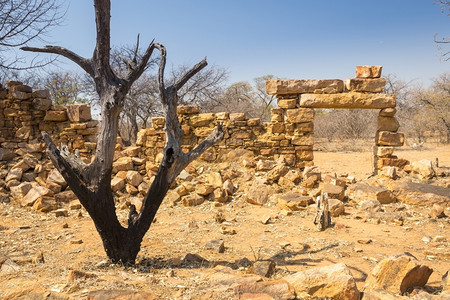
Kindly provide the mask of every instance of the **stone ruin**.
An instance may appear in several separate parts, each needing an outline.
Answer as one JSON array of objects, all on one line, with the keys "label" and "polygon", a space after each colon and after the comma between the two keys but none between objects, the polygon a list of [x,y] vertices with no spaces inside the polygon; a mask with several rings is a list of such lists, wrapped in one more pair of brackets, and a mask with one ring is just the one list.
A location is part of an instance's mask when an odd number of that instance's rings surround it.
[{"label": "stone ruin", "polygon": [[[178,106],[178,114],[183,132],[182,147],[189,151],[213,131],[218,122],[222,122],[226,133],[224,140],[204,153],[201,158],[206,161],[213,162],[232,149],[245,149],[251,151],[257,160],[268,161],[280,160],[289,166],[300,169],[313,165],[313,154],[314,108],[336,108],[379,109],[374,151],[375,171],[387,166],[401,167],[409,162],[393,155],[393,148],[404,144],[404,135],[398,132],[399,124],[395,117],[395,95],[383,94],[385,79],[380,78],[381,66],[357,66],[356,78],[344,80],[331,79],[315,80],[269,80],[266,85],[267,93],[276,95],[278,100],[278,108],[272,109],[270,122],[264,123],[258,118],[247,118],[245,113],[200,113],[199,106]],[[41,131],[48,132],[57,145],[66,145],[71,151],[78,149],[83,159],[89,162],[95,150],[97,137],[98,121],[92,120],[90,106],[83,104],[71,105],[67,106],[53,105],[47,90],[34,90],[20,82],[9,81],[6,88],[0,87],[0,179],[4,188],[11,191],[13,198],[23,198],[35,184],[50,190],[40,191],[54,195],[65,191],[66,185],[62,178],[45,155],[45,146],[42,140]],[[138,133],[136,145],[123,148],[118,138],[116,159],[113,166],[113,190],[120,195],[120,191],[145,194],[146,187],[140,185],[145,181],[149,182],[157,169],[157,164],[165,144],[164,117],[154,117],[150,128],[143,129]],[[26,200],[26,205],[32,205],[33,201]]]}]

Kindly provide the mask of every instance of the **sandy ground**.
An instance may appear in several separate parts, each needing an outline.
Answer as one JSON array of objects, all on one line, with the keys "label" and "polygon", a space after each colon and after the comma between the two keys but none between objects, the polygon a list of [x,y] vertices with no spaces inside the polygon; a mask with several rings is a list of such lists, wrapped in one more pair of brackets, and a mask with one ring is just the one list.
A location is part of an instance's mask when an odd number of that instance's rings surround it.
[{"label": "sandy ground", "polygon": [[[90,219],[84,210],[69,211],[69,217],[57,217],[52,213],[39,213],[13,203],[0,205],[0,253],[12,259],[19,266],[17,271],[0,273],[0,298],[12,292],[29,288],[46,290],[69,295],[75,299],[85,299],[88,292],[97,289],[125,289],[151,291],[163,299],[193,299],[201,296],[220,299],[234,297],[232,291],[216,289],[204,276],[217,264],[231,266],[239,273],[247,273],[247,268],[240,266],[235,262],[246,257],[251,261],[270,259],[276,262],[277,268],[272,278],[280,278],[295,271],[342,262],[348,266],[361,289],[368,274],[379,261],[390,255],[407,251],[435,270],[427,284],[433,289],[439,287],[442,275],[450,268],[450,218],[430,219],[428,215],[429,208],[411,207],[396,203],[385,206],[385,211],[394,212],[402,216],[403,222],[387,219],[373,220],[351,205],[346,203],[346,213],[333,219],[334,227],[321,232],[317,231],[313,222],[314,210],[308,209],[287,214],[272,202],[262,208],[246,203],[242,196],[243,192],[238,189],[231,202],[219,206],[209,201],[194,207],[185,207],[165,202],[158,213],[156,221],[145,236],[136,266],[129,268],[108,264],[100,239]],[[315,162],[325,174],[347,173],[361,180],[372,173],[371,153],[334,153],[316,152]],[[414,160],[439,158],[441,166],[450,166],[450,146],[433,149],[397,151],[399,157]],[[224,254],[204,249],[205,243],[213,239],[223,240],[226,248]],[[198,254],[208,261],[200,265],[178,263],[189,253]],[[92,278],[86,278],[70,281],[68,275],[71,270],[77,270],[93,274]],[[32,261],[38,252],[43,252],[45,263],[36,263]],[[118,214],[125,219],[127,211],[119,209]],[[221,223],[217,222],[220,215],[225,220]],[[428,238],[432,242],[424,242]]]}]

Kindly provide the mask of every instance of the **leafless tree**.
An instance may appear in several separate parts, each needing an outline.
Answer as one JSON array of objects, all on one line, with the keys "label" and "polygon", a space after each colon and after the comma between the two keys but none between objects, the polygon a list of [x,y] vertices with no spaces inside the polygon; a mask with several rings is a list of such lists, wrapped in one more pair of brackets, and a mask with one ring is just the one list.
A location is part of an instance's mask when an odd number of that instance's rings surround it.
[{"label": "leafless tree", "polygon": [[[181,149],[181,140],[182,132],[176,112],[178,101],[177,92],[196,74],[207,65],[206,58],[185,72],[176,82],[166,86],[164,76],[166,61],[166,49],[162,44],[151,42],[139,61],[136,56],[128,62],[127,72],[123,77],[116,74],[111,66],[110,59],[110,0],[94,0],[97,37],[93,57],[86,59],[65,48],[57,46],[47,46],[43,48],[25,47],[21,48],[26,51],[58,54],[71,60],[77,64],[93,78],[100,101],[102,118],[99,125],[98,140],[95,156],[91,163],[86,164],[76,155],[71,154],[65,147],[58,149],[48,134],[43,132],[43,137],[48,149],[47,153],[55,166],[63,176],[72,190],[91,216],[103,242],[106,253],[113,262],[134,263],[140,248],[143,237],[148,230],[172,182],[185,167],[209,147],[223,138],[224,134],[221,124],[201,143],[190,152],[184,153]],[[130,208],[127,227],[122,226],[117,218],[111,186],[112,167],[119,122],[119,115],[123,108],[126,96],[134,82],[140,77],[147,67],[154,49],[159,50],[158,86],[159,96],[165,116],[166,144],[164,150],[164,155],[154,180],[143,201],[141,210],[137,212],[134,204]]]},{"label": "leafless tree", "polygon": [[[27,67],[21,67],[16,64],[25,60],[15,52],[14,49],[25,45],[34,40],[41,40],[50,29],[55,26],[60,24],[65,14],[61,11],[61,5],[55,0],[0,0],[0,69],[3,71],[10,69],[23,69]],[[32,65],[35,67],[45,65],[48,61],[34,59]]]},{"label": "leafless tree", "polygon": [[[435,40],[434,40],[438,48],[442,53],[442,60],[446,61],[450,60],[450,50],[447,50],[443,48],[448,48],[448,44],[450,44],[450,37],[444,37],[438,38],[437,33],[435,36]],[[433,3],[440,5],[441,7],[441,12],[447,16],[450,16],[450,1],[446,0],[438,0]]]}]

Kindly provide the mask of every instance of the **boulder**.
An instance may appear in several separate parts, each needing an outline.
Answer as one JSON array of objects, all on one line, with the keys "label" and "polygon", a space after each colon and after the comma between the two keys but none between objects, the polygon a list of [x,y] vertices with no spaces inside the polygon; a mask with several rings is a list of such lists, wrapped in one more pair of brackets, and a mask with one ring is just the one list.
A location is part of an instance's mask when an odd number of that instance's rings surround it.
[{"label": "boulder", "polygon": [[391,117],[379,116],[378,119],[377,125],[377,129],[378,131],[382,131],[397,132],[400,126],[400,125],[398,121],[395,117]]},{"label": "boulder", "polygon": [[292,299],[296,299],[294,290],[290,284],[287,281],[278,279],[280,280],[267,281],[255,282],[249,282],[243,283],[235,287],[234,291],[236,295],[240,299],[266,299],[265,296],[268,299],[287,300]]},{"label": "boulder", "polygon": [[322,190],[323,193],[327,193],[329,198],[332,198],[337,199],[341,201],[344,199],[345,193],[345,188],[341,186],[339,186],[329,183],[325,183],[322,189]]},{"label": "boulder", "polygon": [[435,172],[433,168],[432,163],[430,160],[425,159],[423,160],[417,161],[413,161],[411,164],[411,168],[412,172],[419,174],[422,179],[429,179],[435,176]]},{"label": "boulder", "polygon": [[249,203],[257,205],[263,205],[267,203],[272,187],[266,184],[265,185],[265,180],[260,178],[256,178],[253,183],[247,192],[244,199]]},{"label": "boulder", "polygon": [[28,182],[22,182],[22,183],[16,186],[10,188],[11,195],[13,199],[15,199],[19,201],[23,198],[24,198],[27,193],[29,192],[32,187],[32,185]]},{"label": "boulder", "polygon": [[421,265],[417,259],[409,253],[405,252],[384,259],[377,264],[367,277],[364,287],[364,291],[370,291],[379,289],[383,289],[398,294],[402,294],[414,287],[423,287],[427,282],[433,270],[427,266]]},{"label": "boulder", "polygon": [[371,186],[363,182],[359,182],[354,184],[349,185],[347,189],[348,197],[354,201],[358,202],[366,200],[376,200],[382,204],[388,204],[396,201],[396,197],[393,192],[387,189],[380,187]]},{"label": "boulder", "polygon": [[47,196],[53,196],[53,193],[47,188],[42,186],[38,186],[30,189],[23,199],[20,202],[22,206],[32,206],[35,202],[37,200],[42,197]]},{"label": "boulder", "polygon": [[381,210],[381,203],[377,200],[372,200],[368,199],[370,200],[363,200],[358,203],[359,204],[359,208],[363,211],[372,212],[380,212]]},{"label": "boulder", "polygon": [[133,168],[133,162],[131,157],[122,157],[118,159],[113,163],[113,173],[116,173],[120,171],[125,171],[132,170]]},{"label": "boulder", "polygon": [[430,208],[433,204],[437,204],[445,206],[450,206],[450,189],[444,187],[423,183],[418,183],[407,181],[394,181],[390,183],[389,187],[395,195],[398,200],[399,201],[406,204],[413,205],[429,206]]},{"label": "boulder", "polygon": [[111,299],[120,300],[124,299],[143,300],[156,300],[161,298],[149,291],[143,291],[121,290],[96,290],[94,291],[90,291],[87,295],[87,300],[98,300]]},{"label": "boulder", "polygon": [[259,275],[263,277],[270,277],[274,274],[276,266],[275,262],[271,260],[264,260],[260,261],[257,261],[252,265],[251,270],[252,273]]},{"label": "boulder", "polygon": [[202,204],[205,200],[206,199],[202,196],[194,193],[195,194],[190,194],[186,196],[182,197],[182,204],[185,206],[196,206]]},{"label": "boulder", "polygon": [[132,170],[127,172],[126,179],[127,183],[135,187],[137,187],[142,183],[143,179],[142,175],[138,172]]},{"label": "boulder", "polygon": [[314,298],[325,297],[329,299],[336,299],[356,300],[360,299],[360,293],[356,285],[356,283],[350,271],[345,264],[340,263],[328,266],[310,269],[292,274],[285,277],[284,279],[291,284],[299,298],[310,296]]},{"label": "boulder", "polygon": [[283,209],[291,211],[297,211],[308,206],[309,205],[314,203],[314,201],[312,197],[308,196],[304,196],[298,193],[289,193],[287,194],[281,195],[278,199],[278,206]]},{"label": "boulder", "polygon": [[331,198],[329,200],[328,198],[329,210],[330,211],[332,216],[335,217],[342,215],[345,211],[345,206],[343,202],[337,199]]}]

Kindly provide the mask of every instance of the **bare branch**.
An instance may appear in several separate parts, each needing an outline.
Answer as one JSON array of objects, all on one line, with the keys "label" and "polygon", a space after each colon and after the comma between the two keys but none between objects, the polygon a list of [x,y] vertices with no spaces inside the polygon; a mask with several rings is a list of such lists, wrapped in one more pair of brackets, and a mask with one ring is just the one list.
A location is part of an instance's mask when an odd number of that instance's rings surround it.
[{"label": "bare branch", "polygon": [[138,40],[135,51],[133,60],[134,64],[133,68],[131,69],[128,75],[125,79],[130,85],[134,83],[142,74],[144,72],[149,61],[154,49],[156,48],[156,45],[154,44],[154,40],[151,42],[138,65],[136,67],[137,59],[137,54],[139,43],[139,37],[138,35]]},{"label": "bare branch", "polygon": [[94,61],[100,64],[102,70],[108,73],[111,71],[109,62],[110,60],[110,17],[110,7],[111,5],[109,0],[94,0],[95,14],[96,25],[97,33],[96,45],[94,53]]},{"label": "bare branch", "polygon": [[48,53],[57,54],[67,58],[77,64],[84,70],[94,78],[94,72],[91,59],[86,59],[67,49],[59,46],[45,46],[45,48],[27,47],[21,47],[20,49],[24,51],[44,53]]},{"label": "bare branch", "polygon": [[223,123],[219,122],[217,126],[213,132],[203,141],[194,149],[187,154],[187,159],[189,164],[191,162],[194,160],[206,150],[212,146],[216,143],[222,140],[225,134],[224,130],[223,129]]},{"label": "bare branch", "polygon": [[160,61],[158,73],[158,82],[159,92],[162,102],[165,103],[165,93],[166,95],[164,80],[164,73],[166,62],[166,50],[163,44],[155,43],[154,46],[156,48],[160,51]]},{"label": "bare branch", "polygon": [[205,58],[194,66],[179,79],[174,85],[174,86],[177,91],[182,88],[187,81],[199,72],[205,67],[207,66],[206,56]]}]

